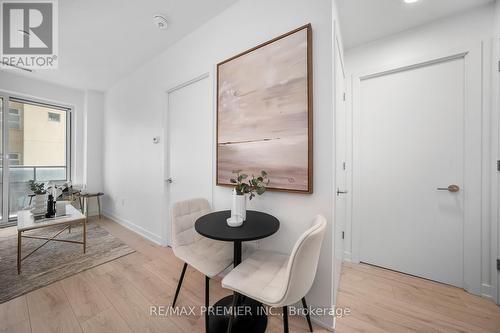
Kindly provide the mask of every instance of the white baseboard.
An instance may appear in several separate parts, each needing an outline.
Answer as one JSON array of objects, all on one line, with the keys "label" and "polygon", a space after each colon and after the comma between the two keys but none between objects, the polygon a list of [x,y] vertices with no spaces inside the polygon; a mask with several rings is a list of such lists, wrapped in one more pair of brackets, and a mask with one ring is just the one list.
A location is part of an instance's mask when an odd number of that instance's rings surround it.
[{"label": "white baseboard", "polygon": [[484,283],[482,283],[481,288],[481,297],[491,300],[493,303],[494,301],[494,299],[492,293],[493,289],[491,285]]},{"label": "white baseboard", "polygon": [[159,245],[164,245],[161,237],[147,230],[142,227],[127,220],[119,217],[107,211],[103,211],[102,214],[104,216],[125,227],[130,230]]}]

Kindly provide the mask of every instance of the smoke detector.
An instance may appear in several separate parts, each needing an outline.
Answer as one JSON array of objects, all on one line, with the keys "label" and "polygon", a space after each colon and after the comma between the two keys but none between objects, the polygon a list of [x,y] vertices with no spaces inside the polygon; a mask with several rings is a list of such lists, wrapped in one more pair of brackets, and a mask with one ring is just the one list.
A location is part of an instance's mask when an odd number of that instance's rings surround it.
[{"label": "smoke detector", "polygon": [[156,14],[154,15],[153,16],[153,23],[160,29],[165,29],[168,27],[168,23],[166,17],[161,14]]}]

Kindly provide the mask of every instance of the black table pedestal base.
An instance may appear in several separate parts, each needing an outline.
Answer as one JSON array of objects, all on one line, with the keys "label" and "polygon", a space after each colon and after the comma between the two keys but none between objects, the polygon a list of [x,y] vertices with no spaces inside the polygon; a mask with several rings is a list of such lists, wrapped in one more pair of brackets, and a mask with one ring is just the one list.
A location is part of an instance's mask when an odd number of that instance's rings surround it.
[{"label": "black table pedestal base", "polygon": [[[213,212],[198,218],[195,223],[195,230],[200,234],[208,238],[221,241],[230,241],[234,243],[233,264],[236,268],[242,261],[242,242],[247,241],[253,241],[267,237],[278,231],[279,227],[279,220],[275,217],[271,215],[251,210],[247,211],[245,223],[240,227],[236,228],[232,228],[227,225],[226,221],[231,215],[231,211],[227,211]],[[241,296],[241,300],[238,301],[236,315],[232,322],[232,333],[264,333],[267,325],[267,315],[263,306],[257,301]],[[233,296],[231,295],[220,300],[215,304],[212,310],[208,313],[208,329],[210,333],[222,333],[227,332],[231,311]]]},{"label": "black table pedestal base", "polygon": [[[265,312],[265,307],[260,303],[249,298],[245,298],[237,304],[239,308],[236,313],[238,315],[233,319],[232,332],[235,333],[261,333],[265,332],[267,325],[267,316]],[[232,295],[221,299],[214,305],[213,311],[209,316],[209,333],[217,333],[226,332],[228,327],[230,311],[233,299]],[[245,316],[245,309],[247,313]]]}]

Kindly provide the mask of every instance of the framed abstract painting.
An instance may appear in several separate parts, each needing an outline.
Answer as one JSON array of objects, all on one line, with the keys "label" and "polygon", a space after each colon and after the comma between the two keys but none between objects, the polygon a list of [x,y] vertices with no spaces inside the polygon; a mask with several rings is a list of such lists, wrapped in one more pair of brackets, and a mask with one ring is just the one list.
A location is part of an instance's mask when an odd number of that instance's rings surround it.
[{"label": "framed abstract painting", "polygon": [[312,193],[313,170],[312,159],[313,135],[312,128],[312,27],[308,24],[219,63],[217,69],[217,185],[230,185],[233,170],[242,170],[244,174],[259,175],[262,169],[268,173],[270,181],[267,189],[272,190],[306,193]]}]

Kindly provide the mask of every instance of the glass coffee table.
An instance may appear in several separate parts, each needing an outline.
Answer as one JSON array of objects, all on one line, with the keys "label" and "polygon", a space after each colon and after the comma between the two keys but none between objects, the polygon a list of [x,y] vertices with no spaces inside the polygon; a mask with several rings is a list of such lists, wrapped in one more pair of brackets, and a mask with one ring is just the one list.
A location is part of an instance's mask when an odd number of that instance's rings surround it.
[{"label": "glass coffee table", "polygon": [[[22,261],[34,253],[49,242],[53,241],[80,244],[83,245],[83,253],[86,253],[86,245],[87,239],[86,235],[87,229],[87,220],[85,215],[71,205],[67,204],[65,215],[60,215],[53,218],[37,217],[29,210],[18,211],[18,219],[17,230],[18,234],[17,243],[17,266],[18,274],[21,274],[21,265]],[[83,224],[83,232],[82,241],[68,240],[55,238],[67,229],[71,230],[72,225],[81,224]],[[22,238],[27,238],[45,240],[42,244],[23,257],[22,254]],[[50,237],[44,237],[24,234],[28,231],[56,226],[63,226],[63,228]]]}]

